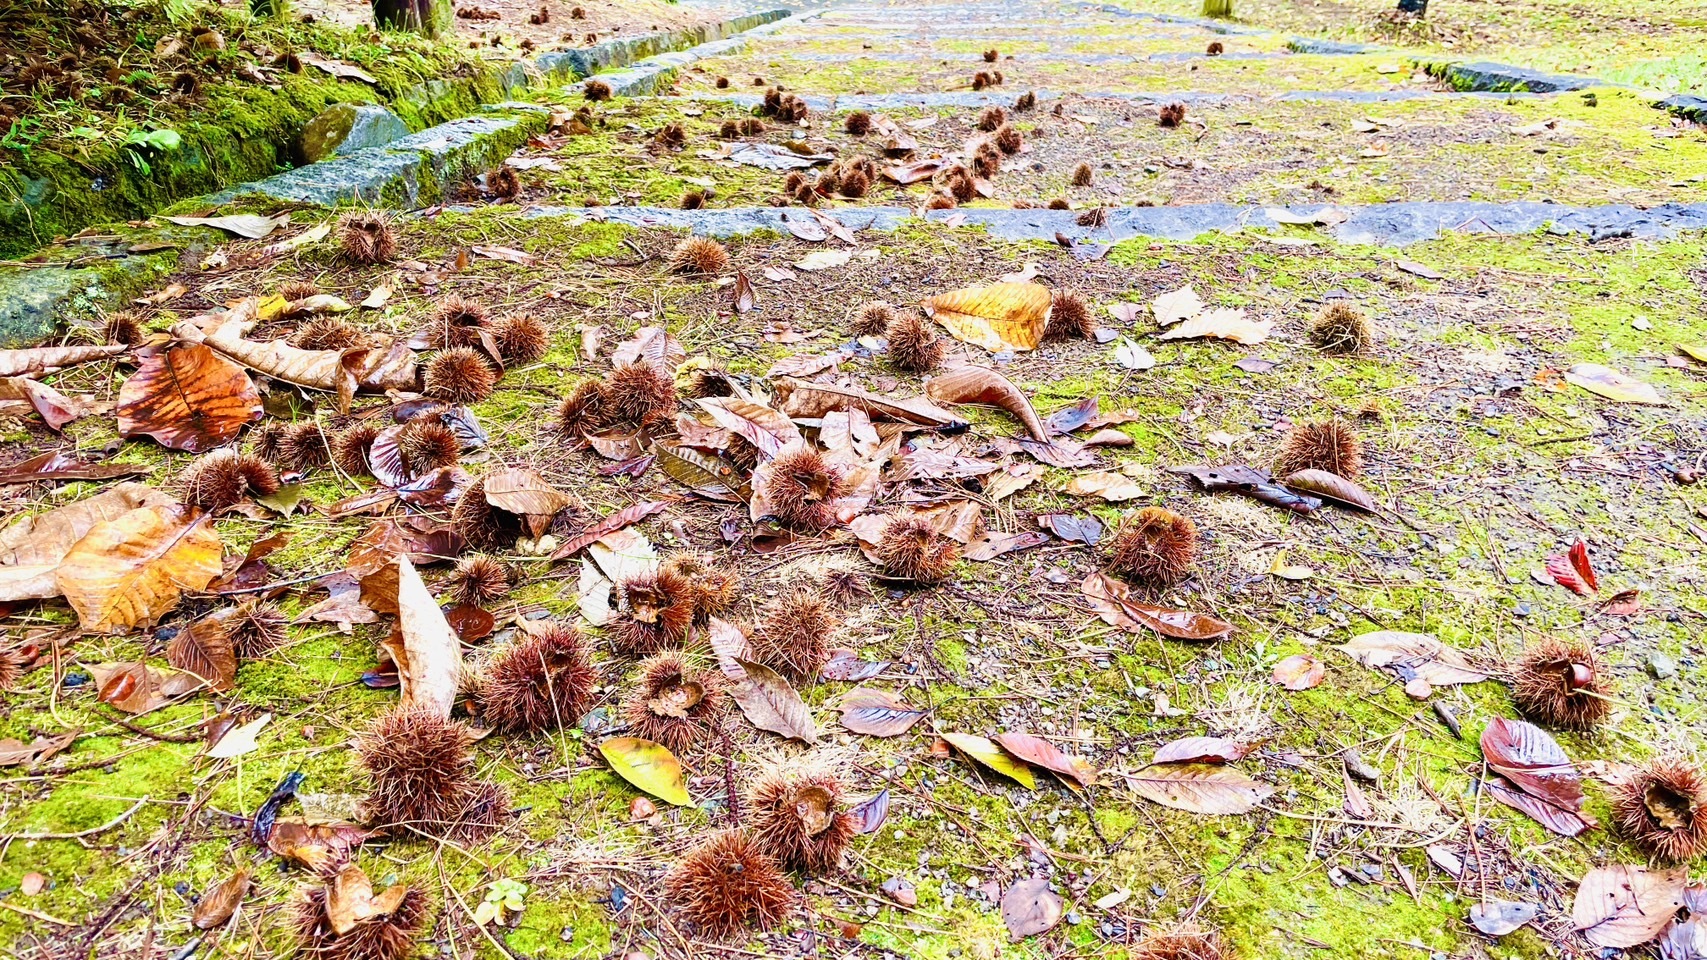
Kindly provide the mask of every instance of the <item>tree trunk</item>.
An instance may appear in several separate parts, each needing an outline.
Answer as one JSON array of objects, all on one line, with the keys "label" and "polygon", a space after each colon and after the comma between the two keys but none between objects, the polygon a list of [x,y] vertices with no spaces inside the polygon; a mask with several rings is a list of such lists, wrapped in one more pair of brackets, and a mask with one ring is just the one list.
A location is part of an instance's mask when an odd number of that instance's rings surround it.
[{"label": "tree trunk", "polygon": [[1418,17],[1423,17],[1426,13],[1428,0],[1398,0],[1398,4],[1397,8],[1399,12],[1414,15]]},{"label": "tree trunk", "polygon": [[430,38],[449,36],[454,28],[454,0],[371,0],[375,23],[382,28],[414,32]]}]

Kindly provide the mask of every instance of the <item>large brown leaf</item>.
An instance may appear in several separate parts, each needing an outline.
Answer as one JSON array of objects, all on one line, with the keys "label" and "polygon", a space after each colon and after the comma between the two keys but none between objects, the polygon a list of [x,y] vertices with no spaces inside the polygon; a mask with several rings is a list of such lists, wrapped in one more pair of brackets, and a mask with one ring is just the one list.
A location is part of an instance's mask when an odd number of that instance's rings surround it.
[{"label": "large brown leaf", "polygon": [[[1558,832],[1573,836],[1581,832],[1576,821],[1592,826],[1593,821],[1583,814],[1585,799],[1580,773],[1565,752],[1549,734],[1531,723],[1496,717],[1489,723],[1481,738],[1481,745],[1488,768],[1504,777],[1519,791],[1566,815]],[[1558,818],[1543,810],[1536,818],[1551,828]],[[1534,815],[1534,811],[1524,804],[1511,804]],[[1503,800],[1507,799],[1496,789],[1495,796]]]},{"label": "large brown leaf", "polygon": [[1047,288],[1032,282],[999,282],[983,287],[959,289],[927,298],[921,303],[924,310],[954,337],[993,352],[1009,350],[1029,351],[1040,343],[1047,324],[1052,304],[1052,296]]},{"label": "large brown leaf", "polygon": [[745,675],[731,684],[730,691],[745,715],[756,727],[815,745],[817,735],[811,712],[787,680],[765,665],[738,657],[735,661]]},{"label": "large brown leaf", "polygon": [[148,473],[151,468],[138,463],[87,462],[65,453],[51,451],[4,467],[0,467],[0,485],[41,481],[76,480],[102,480]]},{"label": "large brown leaf", "polygon": [[343,859],[349,851],[369,837],[372,833],[351,822],[309,823],[298,817],[278,818],[266,841],[268,850],[315,871]]},{"label": "large brown leaf", "polygon": [[450,716],[460,684],[462,661],[460,641],[406,554],[396,557],[398,576],[399,637],[389,638],[381,644],[397,667],[401,685],[400,708],[424,707],[445,718]]},{"label": "large brown leaf", "polygon": [[1482,782],[1482,787],[1490,797],[1531,817],[1547,829],[1562,836],[1576,837],[1597,827],[1598,823],[1586,813],[1564,809],[1538,797],[1524,792],[1513,786],[1502,777],[1494,776]]},{"label": "large brown leaf", "polygon": [[933,378],[926,385],[926,396],[933,401],[951,404],[984,404],[998,407],[1008,412],[1020,421],[1032,438],[1043,443],[1051,443],[1051,437],[1025,393],[1004,376],[989,368],[973,366],[960,366]]},{"label": "large brown leaf", "polygon": [[1311,469],[1296,471],[1282,479],[1281,483],[1289,489],[1323,499],[1331,503],[1369,512],[1376,512],[1378,508],[1372,497],[1357,484],[1328,471]]},{"label": "large brown leaf", "polygon": [[1236,770],[1222,765],[1178,763],[1174,764],[1154,764],[1126,777],[1137,794],[1161,805],[1199,814],[1244,814],[1274,793],[1275,788],[1255,780]]},{"label": "large brown leaf", "polygon": [[1488,674],[1472,666],[1462,651],[1444,644],[1431,635],[1394,631],[1377,631],[1357,636],[1339,648],[1363,665],[1373,669],[1392,668],[1403,675],[1417,677],[1434,686],[1476,683],[1488,679]]},{"label": "large brown leaf", "polygon": [[835,706],[842,712],[841,725],[855,733],[883,737],[896,736],[906,732],[925,715],[925,711],[915,708],[888,691],[859,687],[845,693]]},{"label": "large brown leaf", "polygon": [[1682,904],[1688,873],[1686,865],[1663,869],[1649,869],[1641,866],[1617,864],[1592,868],[1581,880],[1572,908],[1574,927],[1592,943],[1602,947],[1629,949],[1648,943],[1664,929]]},{"label": "large brown leaf", "polygon": [[130,348],[123,345],[82,345],[76,346],[44,347],[14,350],[0,350],[0,377],[35,375],[53,372],[62,368],[90,361],[112,357],[126,352]]},{"label": "large brown leaf", "polygon": [[550,483],[532,470],[507,467],[493,470],[485,474],[483,487],[488,504],[502,511],[526,518],[534,536],[539,536],[555,514],[574,501],[570,497],[552,487]]},{"label": "large brown leaf", "polygon": [[752,443],[764,458],[774,458],[787,444],[803,442],[797,427],[787,416],[765,405],[734,397],[710,397],[695,401],[721,426]]},{"label": "large brown leaf", "polygon": [[791,378],[785,378],[778,382],[775,389],[783,413],[793,418],[808,419],[823,418],[827,413],[861,411],[873,422],[894,422],[918,426],[956,430],[963,429],[970,424],[951,413],[919,398],[890,398],[856,388],[809,383]]},{"label": "large brown leaf", "polygon": [[1225,638],[1233,629],[1232,625],[1208,614],[1164,608],[1142,603],[1131,599],[1129,586],[1100,572],[1092,572],[1082,583],[1081,592],[1090,600],[1092,607],[1104,621],[1131,633],[1140,633],[1147,629],[1168,637],[1191,640],[1217,640]]},{"label": "large brown leaf", "polygon": [[997,744],[1010,753],[1030,763],[1051,771],[1073,784],[1083,787],[1090,787],[1096,781],[1097,771],[1093,765],[1081,758],[1069,756],[1047,741],[1035,736],[1018,732],[1004,732],[995,738]]},{"label": "large brown leaf", "polygon": [[177,503],[168,495],[145,484],[134,482],[122,482],[91,497],[76,501],[35,516],[18,518],[0,530],[0,563],[23,563],[56,562],[97,523],[110,520],[143,506],[171,507]]},{"label": "large brown leaf", "polygon": [[277,380],[305,388],[337,394],[339,412],[348,412],[353,394],[382,366],[395,361],[386,349],[358,347],[341,350],[310,350],[294,347],[284,340],[256,341],[246,339],[245,335],[257,322],[257,299],[247,298],[224,314],[203,318],[203,326],[189,320],[175,325],[172,333],[187,342],[201,343],[244,366]]},{"label": "large brown leaf", "polygon": [[141,507],[117,518],[96,524],[66,555],[55,572],[56,584],[78,615],[84,629],[95,632],[121,632],[155,620],[175,607],[185,591],[200,591],[222,572],[221,542],[210,520],[181,507]]},{"label": "large brown leaf", "polygon": [[168,643],[165,653],[167,661],[171,666],[197,676],[215,690],[226,691],[235,687],[237,660],[229,634],[223,622],[217,617],[207,616],[178,631]]},{"label": "large brown leaf", "polygon": [[151,436],[168,448],[197,453],[231,442],[244,425],[263,416],[259,393],[245,370],[203,344],[192,344],[172,348],[148,357],[120,389],[117,412],[121,437]]}]

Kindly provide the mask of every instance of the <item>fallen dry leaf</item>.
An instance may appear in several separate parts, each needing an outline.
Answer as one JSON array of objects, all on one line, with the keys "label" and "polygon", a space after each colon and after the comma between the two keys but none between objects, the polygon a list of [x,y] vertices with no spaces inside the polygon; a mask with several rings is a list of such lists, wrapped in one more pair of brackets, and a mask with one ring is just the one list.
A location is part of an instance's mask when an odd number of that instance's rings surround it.
[{"label": "fallen dry leaf", "polygon": [[835,706],[842,712],[841,725],[855,733],[883,737],[896,736],[906,732],[925,715],[925,711],[915,708],[888,691],[857,687],[842,696]]},{"label": "fallen dry leaf", "polygon": [[1227,738],[1207,736],[1196,736],[1174,740],[1158,748],[1153,757],[1153,764],[1190,763],[1227,763],[1236,762],[1254,751],[1256,746]]},{"label": "fallen dry leaf", "polygon": [[1186,320],[1161,335],[1160,339],[1167,340],[1190,338],[1215,338],[1232,340],[1245,345],[1254,345],[1265,341],[1269,337],[1273,321],[1254,321],[1247,318],[1244,309],[1217,308],[1208,310]]},{"label": "fallen dry leaf", "polygon": [[1131,600],[1129,586],[1100,572],[1093,572],[1081,583],[1081,593],[1091,601],[1092,607],[1105,622],[1131,633],[1140,633],[1147,629],[1168,637],[1191,640],[1217,640],[1225,638],[1233,629],[1232,625],[1207,614],[1164,608]]},{"label": "fallen dry leaf", "polygon": [[817,736],[810,710],[787,680],[765,665],[742,657],[735,660],[745,675],[731,683],[730,693],[750,722],[759,728],[810,744],[816,744]]},{"label": "fallen dry leaf", "polygon": [[[1159,295],[1151,302],[1151,310],[1158,324],[1165,327],[1196,316],[1201,313],[1205,304],[1190,284],[1182,288]],[[1116,318],[1128,323],[1134,319],[1130,308],[1124,315],[1116,313]]]},{"label": "fallen dry leaf", "polygon": [[150,712],[171,701],[202,688],[204,682],[191,674],[151,667],[140,661],[126,663],[113,663],[86,666],[96,684],[98,700],[127,713],[140,714]]},{"label": "fallen dry leaf", "polygon": [[1071,785],[1088,788],[1095,782],[1097,775],[1096,768],[1084,759],[1067,755],[1051,743],[1041,738],[1028,734],[1010,731],[998,735],[995,739],[996,743],[1011,754],[1031,764],[1041,767],[1059,775]]},{"label": "fallen dry leaf", "polygon": [[1320,661],[1309,655],[1299,654],[1288,657],[1276,664],[1272,674],[1272,680],[1287,690],[1298,691],[1310,689],[1321,683],[1325,676],[1325,667]]},{"label": "fallen dry leaf", "polygon": [[1579,363],[1569,368],[1564,374],[1565,380],[1588,391],[1617,402],[1653,405],[1663,405],[1667,403],[1663,395],[1652,385],[1607,366],[1591,363]]},{"label": "fallen dry leaf", "polygon": [[1616,865],[1593,867],[1582,879],[1572,906],[1573,927],[1592,943],[1602,947],[1628,949],[1648,943],[1663,930],[1683,903],[1683,895],[1688,876],[1687,865],[1655,870],[1635,865]]},{"label": "fallen dry leaf", "polygon": [[250,889],[252,873],[248,868],[241,868],[202,895],[192,915],[192,924],[196,929],[207,930],[222,926],[234,913]]},{"label": "fallen dry leaf", "polygon": [[190,344],[171,348],[148,357],[120,388],[117,409],[119,434],[124,437],[151,436],[168,448],[198,453],[232,442],[245,424],[259,419],[263,413],[259,393],[243,367],[223,357],[204,344]]},{"label": "fallen dry leaf", "polygon": [[1061,897],[1050,889],[1050,881],[1045,878],[1033,878],[1015,882],[1001,900],[1001,915],[1013,941],[1018,942],[1026,937],[1046,932],[1056,926],[1064,916],[1064,905]]},{"label": "fallen dry leaf", "polygon": [[398,574],[397,603],[401,638],[389,638],[381,644],[397,666],[401,684],[400,708],[418,707],[429,709],[444,718],[450,717],[461,679],[462,658],[459,640],[407,555],[399,554],[395,561]]},{"label": "fallen dry leaf", "polygon": [[1434,686],[1477,683],[1488,679],[1488,674],[1473,667],[1462,651],[1445,645],[1431,635],[1394,631],[1377,631],[1359,635],[1338,648],[1364,666],[1373,669],[1391,668],[1408,678],[1415,676]]},{"label": "fallen dry leaf", "polygon": [[997,283],[982,287],[961,289],[927,298],[921,303],[924,311],[956,338],[994,352],[1010,350],[1027,351],[1034,349],[1041,341],[1052,305],[1052,296],[1047,288],[1035,283]]},{"label": "fallen dry leaf", "polygon": [[1028,765],[1023,761],[1002,749],[997,743],[985,737],[959,733],[939,732],[939,736],[955,749],[988,768],[1012,779],[1029,789],[1035,789],[1035,779]]},{"label": "fallen dry leaf", "polygon": [[0,377],[28,376],[54,372],[73,365],[111,357],[124,353],[130,348],[123,345],[79,345],[6,350],[0,350]]},{"label": "fallen dry leaf", "polygon": [[1032,438],[1042,443],[1051,443],[1051,436],[1023,391],[1000,373],[985,367],[960,366],[934,377],[926,385],[926,396],[933,401],[950,404],[985,404],[1003,409],[1020,421]]},{"label": "fallen dry leaf", "polygon": [[183,507],[140,507],[111,520],[98,523],[67,553],[53,574],[61,592],[76,612],[84,629],[95,632],[121,632],[155,620],[176,607],[184,591],[200,591],[222,572],[222,544],[210,520]]},{"label": "fallen dry leaf", "polygon": [[1227,815],[1247,813],[1273,793],[1275,788],[1255,780],[1236,770],[1221,765],[1188,763],[1158,763],[1127,776],[1127,781],[1140,796],[1167,807],[1202,814]]}]

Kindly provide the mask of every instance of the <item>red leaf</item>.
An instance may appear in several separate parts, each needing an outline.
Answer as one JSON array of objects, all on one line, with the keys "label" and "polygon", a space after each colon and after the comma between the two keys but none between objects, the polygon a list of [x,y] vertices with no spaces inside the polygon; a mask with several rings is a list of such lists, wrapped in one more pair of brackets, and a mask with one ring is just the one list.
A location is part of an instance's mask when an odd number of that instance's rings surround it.
[{"label": "red leaf", "polygon": [[1097,774],[1095,767],[1081,758],[1069,756],[1047,741],[1031,735],[1017,732],[1007,732],[996,736],[996,741],[1003,749],[1028,762],[1044,768],[1059,775],[1071,785],[1087,787],[1095,782]]},{"label": "red leaf", "polygon": [[151,436],[168,448],[199,453],[232,441],[244,425],[263,416],[259,393],[246,371],[239,365],[219,355],[203,344],[176,347],[147,357],[136,372],[120,388],[117,412],[121,437]]},{"label": "red leaf", "polygon": [[1496,785],[1490,784],[1490,790],[1496,798],[1533,816],[1549,828],[1572,837],[1596,824],[1582,812],[1585,800],[1579,772],[1564,751],[1545,731],[1527,722],[1495,718],[1484,731],[1480,742],[1489,768],[1509,780],[1518,793],[1538,801],[1550,810],[1537,810],[1534,804],[1514,799]]},{"label": "red leaf", "polygon": [[1598,578],[1590,562],[1586,542],[1580,539],[1568,551],[1570,563],[1582,581],[1588,586],[1591,591],[1598,591]]}]

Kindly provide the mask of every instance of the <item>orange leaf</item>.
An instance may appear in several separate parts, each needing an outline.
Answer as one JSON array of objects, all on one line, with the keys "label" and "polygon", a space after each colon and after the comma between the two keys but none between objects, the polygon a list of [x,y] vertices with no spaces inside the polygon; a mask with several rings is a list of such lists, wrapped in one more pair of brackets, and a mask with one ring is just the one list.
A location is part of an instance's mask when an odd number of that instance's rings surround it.
[{"label": "orange leaf", "polygon": [[197,453],[231,442],[245,424],[260,418],[263,412],[258,390],[242,367],[200,344],[175,347],[147,358],[120,389],[117,413],[121,437],[151,436],[168,448]]},{"label": "orange leaf", "polygon": [[122,632],[143,623],[152,622],[176,606],[185,590],[202,590],[222,572],[221,541],[206,518],[179,507],[141,507],[113,520],[97,524],[68,552],[55,573],[56,581],[86,630],[98,632]]}]

